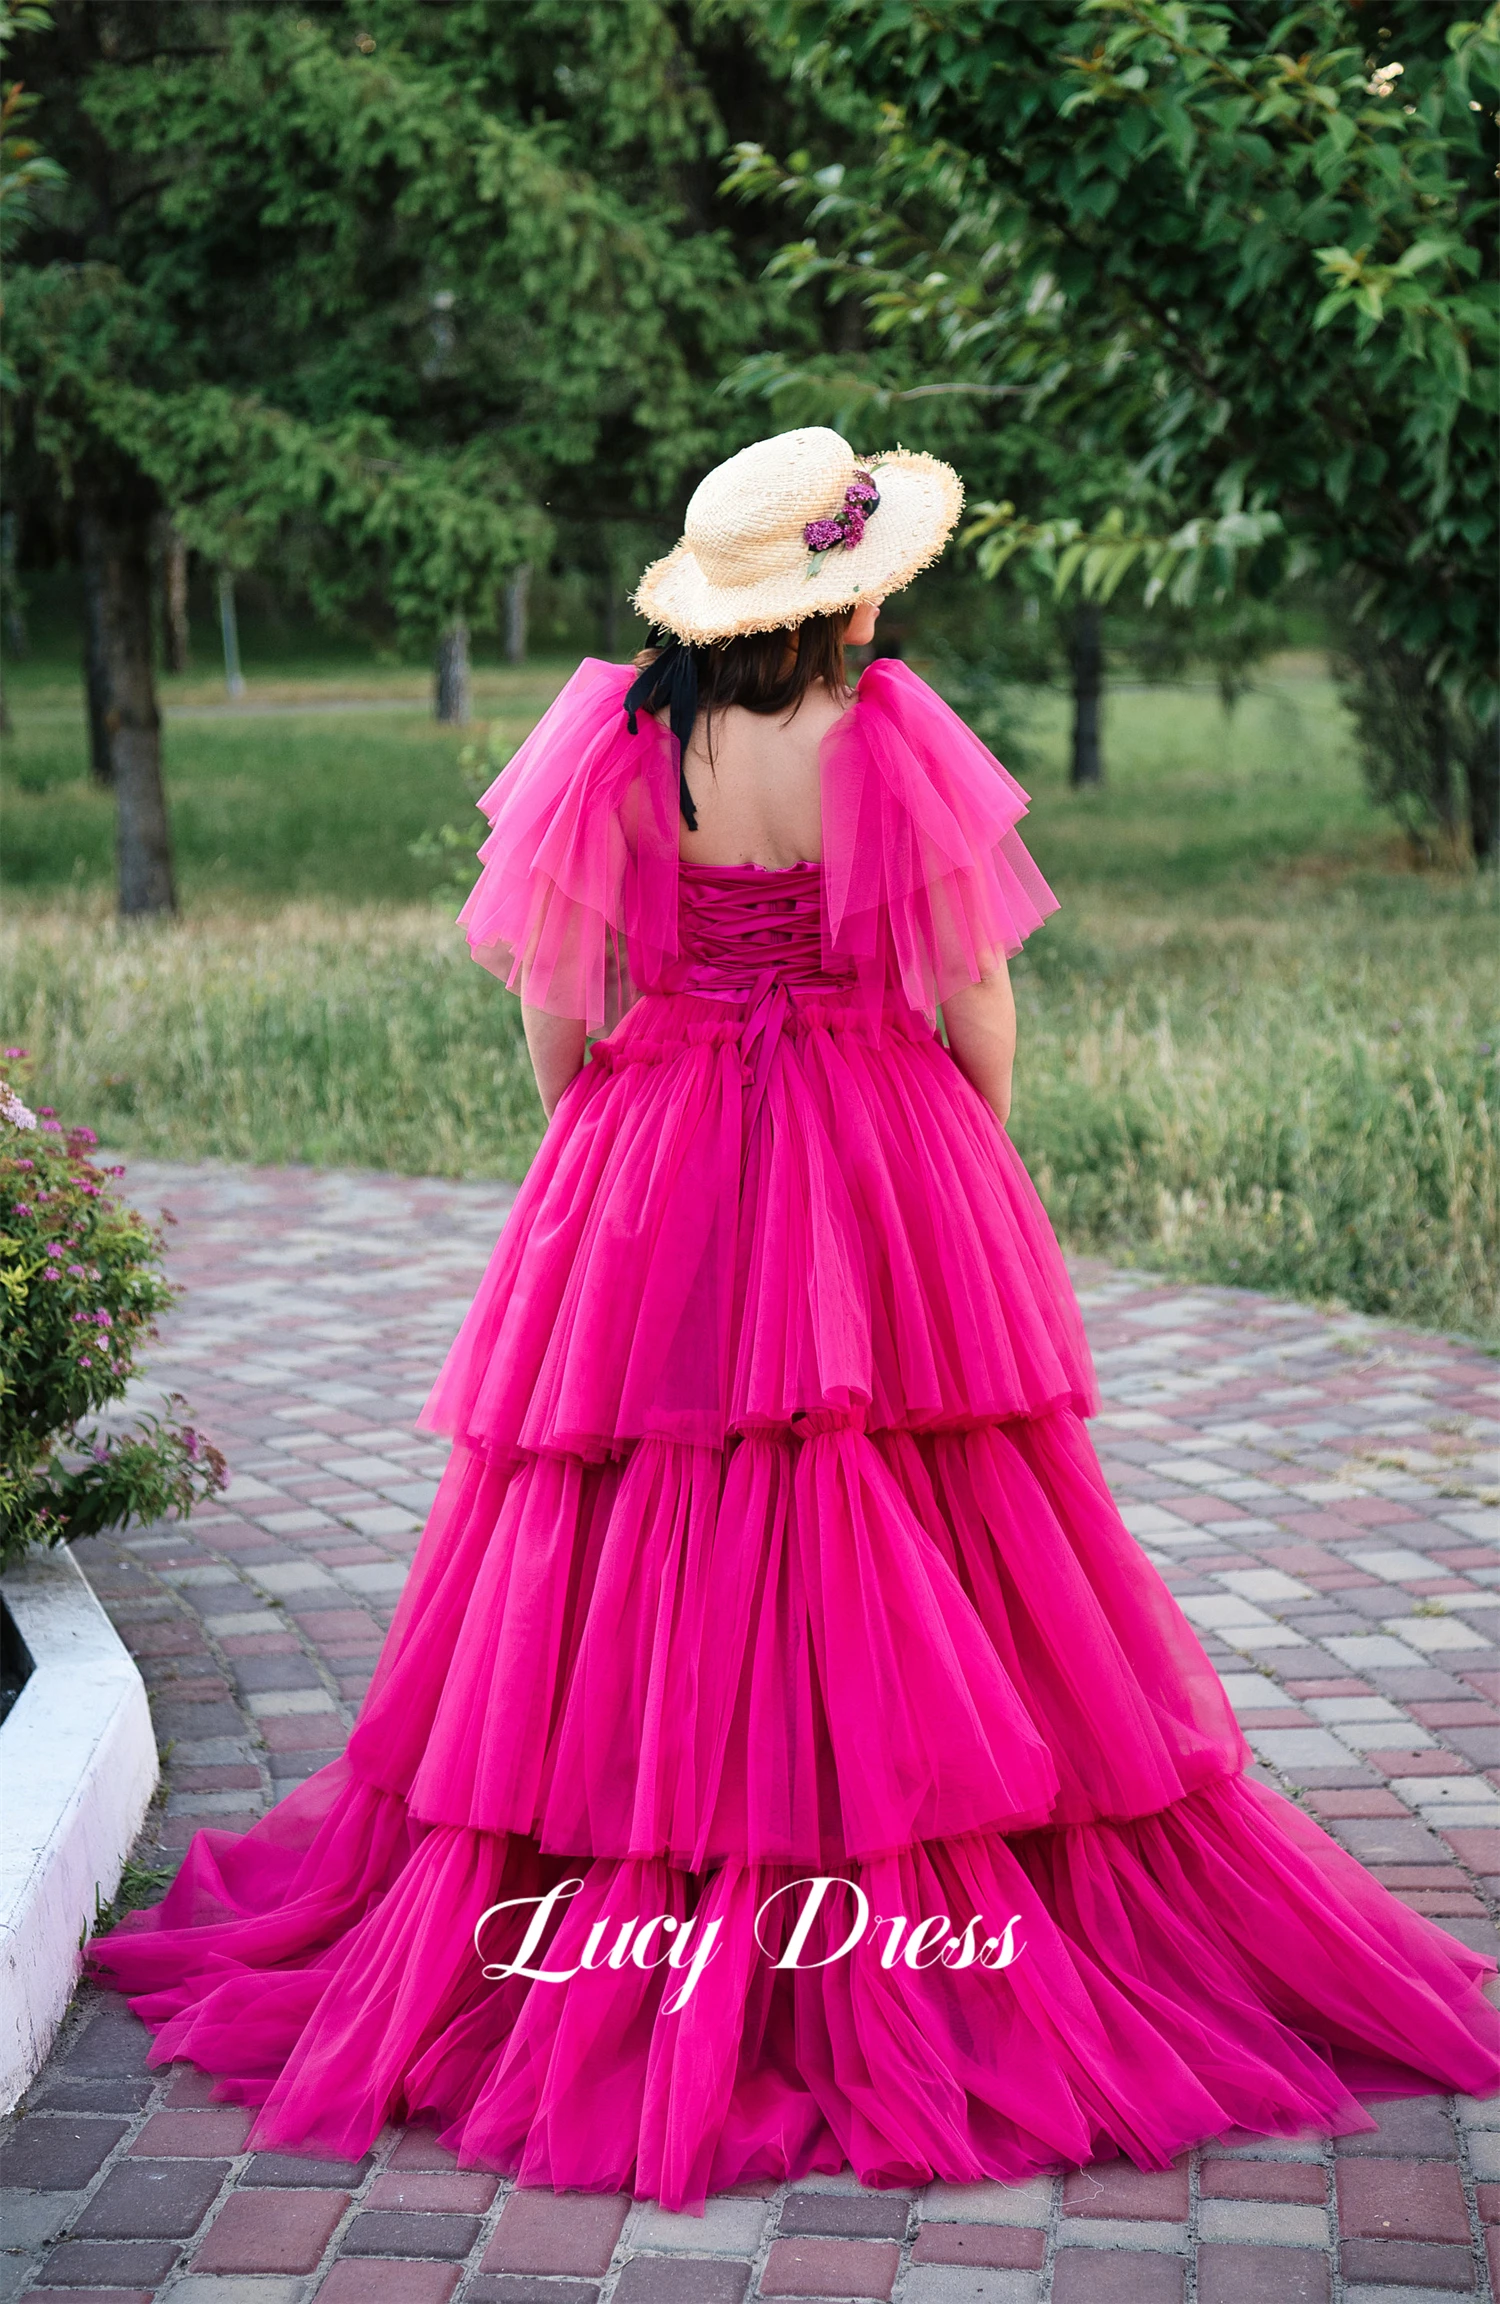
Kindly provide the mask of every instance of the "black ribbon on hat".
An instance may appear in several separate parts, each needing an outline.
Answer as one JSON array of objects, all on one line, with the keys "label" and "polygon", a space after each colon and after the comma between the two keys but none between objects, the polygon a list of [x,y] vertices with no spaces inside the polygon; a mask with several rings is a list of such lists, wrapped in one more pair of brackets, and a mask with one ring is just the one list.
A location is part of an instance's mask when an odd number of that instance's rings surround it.
[{"label": "black ribbon on hat", "polygon": [[666,704],[671,732],[679,744],[679,797],[682,814],[690,830],[697,830],[696,811],[685,775],[685,758],[698,708],[698,669],[696,649],[670,634],[655,659],[640,671],[623,698],[629,733],[638,734],[636,714],[641,710],[656,711]]}]

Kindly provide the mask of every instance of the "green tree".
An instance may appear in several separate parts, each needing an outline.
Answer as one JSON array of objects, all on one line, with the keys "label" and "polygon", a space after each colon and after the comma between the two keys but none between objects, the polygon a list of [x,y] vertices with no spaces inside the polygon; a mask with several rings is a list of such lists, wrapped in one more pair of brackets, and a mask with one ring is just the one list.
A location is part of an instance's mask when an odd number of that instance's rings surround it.
[{"label": "green tree", "polygon": [[713,205],[725,128],[713,89],[739,58],[735,129],[755,124],[771,86],[745,5],[671,7],[666,0],[327,1],[316,7],[234,5],[228,0],[58,0],[24,45],[68,187],[26,233],[11,279],[13,487],[69,495],[104,643],[95,652],[119,813],[122,909],[155,910],[173,901],[150,644],[149,559],[153,520],[164,506],[190,545],[225,566],[271,566],[322,612],[383,616],[407,636],[494,626],[504,579],[536,557],[557,525],[653,517],[743,422],[709,387],[763,333],[772,300]]},{"label": "green tree", "polygon": [[[844,216],[840,261],[863,268],[875,327],[920,338],[927,369],[1021,393],[1018,405],[1057,440],[1077,394],[1127,461],[1132,482],[1102,518],[1087,504],[1049,521],[1001,498],[971,528],[995,573],[1019,552],[1050,554],[1059,583],[1100,599],[1129,577],[1182,598],[1238,561],[1261,593],[1295,570],[1344,582],[1377,646],[1405,650],[1457,731],[1493,729],[1500,690],[1495,654],[1497,316],[1492,215],[1500,9],[1472,23],[1430,0],[1390,0],[1379,23],[1349,0],[1273,9],[1198,0],[930,0],[917,12],[888,0],[767,0],[772,20],[811,74],[882,107],[890,150],[879,200],[855,197]],[[1480,855],[1496,846],[1495,747],[1492,740],[1451,746],[1465,764],[1469,836]],[[1173,530],[1151,517],[1154,492],[1185,516]],[[765,174],[764,154],[744,154],[742,181]],[[903,250],[899,226],[915,214],[924,221]]]},{"label": "green tree", "polygon": [[[848,139],[857,157],[829,162],[801,152],[781,164],[756,145],[741,145],[729,181],[735,191],[802,210],[809,233],[778,251],[772,268],[795,293],[815,288],[864,318],[854,359],[846,347],[799,360],[776,348],[741,364],[730,390],[774,403],[783,421],[832,420],[864,437],[873,429],[952,457],[966,474],[972,511],[964,536],[980,543],[980,566],[1021,592],[1027,617],[985,637],[1015,678],[1065,678],[1074,693],[1071,781],[1078,787],[1101,779],[1100,709],[1106,649],[1105,607],[1169,599],[1154,621],[1111,615],[1108,636],[1154,670],[1187,661],[1183,624],[1190,603],[1199,652],[1214,661],[1231,687],[1272,629],[1245,592],[1245,556],[1263,589],[1280,571],[1258,547],[1281,531],[1278,516],[1237,505],[1206,520],[1191,518],[1147,456],[1150,378],[1138,364],[1127,368],[1117,328],[1108,314],[1077,310],[1045,274],[1019,294],[1007,270],[1016,250],[1012,225],[981,173],[956,152],[915,142],[897,112],[865,106],[864,133]],[[973,661],[949,669],[976,697],[993,675]],[[940,288],[946,301],[935,325],[932,298]]]},{"label": "green tree", "polygon": [[[12,251],[31,222],[37,195],[63,182],[63,172],[32,137],[27,124],[38,103],[21,82],[0,78],[0,273],[7,265]],[[0,629],[7,643],[24,631],[24,600],[15,568],[15,521],[11,516],[0,530]],[[0,61],[19,31],[40,28],[47,16],[37,0],[0,0]],[[0,392],[13,389],[17,380],[5,354],[3,334],[0,334]],[[3,686],[0,682],[0,732],[9,732],[9,722]],[[3,307],[0,303],[0,329],[3,325]]]}]

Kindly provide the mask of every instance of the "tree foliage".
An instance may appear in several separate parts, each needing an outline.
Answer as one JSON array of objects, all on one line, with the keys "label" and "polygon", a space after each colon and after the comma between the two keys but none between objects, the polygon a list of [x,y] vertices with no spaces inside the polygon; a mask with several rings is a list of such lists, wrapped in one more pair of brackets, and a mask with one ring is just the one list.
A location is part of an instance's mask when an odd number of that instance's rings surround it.
[{"label": "tree foliage", "polygon": [[[1318,0],[1280,13],[1210,0],[1166,6],[1139,0],[934,0],[916,14],[887,0],[770,0],[816,72],[851,78],[889,106],[895,180],[949,215],[945,244],[895,253],[871,298],[877,326],[925,332],[964,373],[1024,387],[1035,408],[1083,385],[1145,482],[1159,481],[1208,510],[1269,509],[1282,517],[1285,553],[1300,544],[1331,572],[1354,565],[1366,575],[1377,611],[1483,710],[1493,707],[1494,420],[1500,328],[1493,292],[1494,100],[1500,88],[1500,8],[1473,24],[1423,0],[1394,0],[1378,33],[1347,0]],[[863,269],[883,251],[845,245]]]},{"label": "tree foliage", "polygon": [[382,0],[305,11],[172,0],[88,8],[59,0],[52,31],[31,30],[37,75],[50,91],[46,123],[71,189],[28,239],[12,279],[23,438],[68,489],[81,462],[108,452],[145,474],[198,547],[234,564],[274,558],[306,571],[321,606],[378,591],[403,624],[492,623],[497,583],[544,540],[549,509],[651,509],[713,451],[729,419],[704,388],[752,340],[763,303],[690,180],[725,136],[702,71],[665,0],[534,0],[524,9]]},{"label": "tree foliage", "polygon": [[[37,195],[62,184],[64,173],[30,134],[27,124],[39,101],[20,81],[6,81],[0,85],[0,257],[8,258],[33,218]],[[0,58],[19,33],[44,29],[48,14],[40,0],[0,0]],[[10,372],[0,367],[0,376],[9,384]]]},{"label": "tree foliage", "polygon": [[169,908],[174,899],[145,606],[153,522],[166,509],[179,535],[221,565],[267,567],[322,612],[358,615],[410,638],[496,624],[503,580],[544,551],[557,526],[655,516],[691,474],[744,437],[743,421],[710,387],[758,337],[780,290],[762,285],[753,229],[735,236],[715,190],[729,98],[737,131],[756,126],[774,81],[750,0],[535,0],[502,8],[490,0],[318,0],[304,7],[229,0],[31,0],[15,22],[54,164],[46,186],[32,169],[10,272],[7,501],[49,512],[60,495],[71,507],[87,580],[92,725],[114,731],[102,773],[119,797],[122,910]]},{"label": "tree foliage", "polygon": [[[1380,14],[1346,0],[1271,9],[1212,0],[963,0],[767,0],[773,18],[811,78],[862,92],[878,142],[875,161],[829,166],[742,149],[735,181],[801,207],[811,229],[781,260],[795,277],[830,279],[863,303],[874,344],[905,351],[905,400],[918,373],[958,408],[991,410],[987,428],[1022,482],[980,505],[971,531],[992,569],[1039,552],[1053,580],[1097,599],[1142,576],[1177,598],[1240,578],[1262,595],[1296,572],[1345,581],[1376,641],[1402,647],[1455,711],[1482,727],[1495,716],[1497,335],[1493,216],[1500,9],[1472,22],[1429,0],[1393,0]],[[1036,445],[1018,462],[1004,440],[1019,425]]]},{"label": "tree foliage", "polygon": [[[1451,714],[1482,731],[1496,714],[1493,185],[1500,4],[1473,22],[1430,0],[1301,0],[751,0],[51,0],[0,0],[27,87],[6,97],[0,228],[8,237],[7,487],[12,504],[70,496],[103,570],[145,567],[140,535],[163,506],[198,550],[232,566],[271,566],[325,612],[375,613],[412,635],[495,623],[500,582],[564,535],[606,565],[675,518],[696,474],[765,424],[815,415],[949,453],[966,471],[977,564],[1064,600],[1262,601],[1300,572],[1341,584],[1377,645],[1404,649]],[[146,626],[98,581],[116,639]],[[155,707],[139,680],[128,719],[149,746]],[[1487,788],[1481,745],[1469,802],[1477,843]],[[768,263],[792,213],[803,234]]]}]

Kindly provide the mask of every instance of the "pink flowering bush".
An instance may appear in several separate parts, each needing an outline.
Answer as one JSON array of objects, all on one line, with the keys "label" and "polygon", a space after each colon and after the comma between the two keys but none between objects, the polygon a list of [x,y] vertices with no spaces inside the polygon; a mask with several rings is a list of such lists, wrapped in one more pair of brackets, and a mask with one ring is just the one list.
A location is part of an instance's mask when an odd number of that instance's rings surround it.
[{"label": "pink flowering bush", "polygon": [[31,1544],[63,1541],[121,1523],[181,1513],[225,1483],[222,1455],[174,1418],[148,1418],[131,1434],[97,1437],[79,1429],[126,1391],[138,1345],[155,1333],[155,1319],[175,1295],[162,1272],[159,1233],[111,1192],[109,1180],[124,1171],[100,1169],[89,1157],[97,1138],[85,1127],[64,1128],[48,1108],[32,1112],[21,1096],[26,1052],[12,1048],[0,1056],[0,1567]]}]

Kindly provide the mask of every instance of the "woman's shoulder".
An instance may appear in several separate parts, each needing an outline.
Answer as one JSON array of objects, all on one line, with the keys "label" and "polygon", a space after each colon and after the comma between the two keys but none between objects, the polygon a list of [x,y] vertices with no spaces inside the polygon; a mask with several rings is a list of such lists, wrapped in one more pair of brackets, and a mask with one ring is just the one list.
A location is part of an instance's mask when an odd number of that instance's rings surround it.
[{"label": "woman's shoulder", "polygon": [[887,781],[904,788],[914,804],[923,793],[976,808],[983,821],[1014,820],[1030,803],[1021,785],[936,689],[899,658],[877,658],[860,675],[851,709],[832,728],[829,749],[841,760],[881,766]]},{"label": "woman's shoulder", "polygon": [[881,658],[860,675],[854,706],[836,725],[824,748],[823,807],[825,880],[832,946],[870,967],[885,952],[910,1004],[930,1016],[948,992],[991,972],[998,957],[1013,953],[1057,903],[1015,831],[1029,804],[1026,792],[935,690],[900,660]]},{"label": "woman's shoulder", "polygon": [[664,738],[645,717],[633,735],[622,706],[633,668],[587,657],[479,801],[491,831],[478,852],[482,871],[460,915],[474,955],[517,989],[522,959],[527,959],[530,1003],[598,1027],[618,1009],[621,936],[633,935],[648,966],[651,950],[669,945],[675,919],[675,783]]},{"label": "woman's shoulder", "polygon": [[623,692],[634,680],[638,668],[633,662],[619,663],[613,660],[586,656],[582,659],[574,676],[575,680],[587,675],[593,680],[613,683]]},{"label": "woman's shoulder", "polygon": [[572,714],[582,710],[610,709],[620,705],[635,676],[634,666],[585,656],[561,688],[544,718],[560,711]]},{"label": "woman's shoulder", "polygon": [[622,703],[634,676],[633,667],[585,657],[526,736],[480,804],[488,812],[491,802],[519,792],[522,787],[554,786],[559,792],[611,782],[615,771],[637,768],[658,732],[644,714],[636,734],[629,730]]},{"label": "woman's shoulder", "polygon": [[962,731],[972,744],[980,741],[939,693],[900,658],[874,658],[859,677],[853,696],[853,709],[867,717],[881,715],[911,727]]}]

